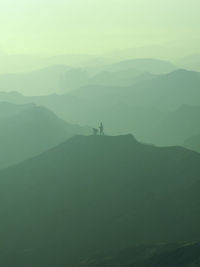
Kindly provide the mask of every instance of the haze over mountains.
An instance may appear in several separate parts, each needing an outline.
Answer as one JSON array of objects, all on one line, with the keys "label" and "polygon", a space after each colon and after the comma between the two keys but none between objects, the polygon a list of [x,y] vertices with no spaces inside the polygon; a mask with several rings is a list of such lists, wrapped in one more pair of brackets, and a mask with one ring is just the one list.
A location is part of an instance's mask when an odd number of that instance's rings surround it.
[{"label": "haze over mountains", "polygon": [[[61,64],[31,72],[0,75],[0,211],[1,215],[0,232],[0,267],[66,267],[92,267],[99,266],[120,267],[187,267],[200,266],[199,228],[200,220],[200,153],[200,72],[183,69],[167,61],[152,59],[130,59],[114,63],[75,67]],[[95,134],[94,128],[98,131],[100,122],[103,122],[103,135]]]},{"label": "haze over mountains", "polygon": [[64,65],[56,65],[54,66],[26,73],[21,73],[1,74],[0,77],[0,91],[4,91],[8,92],[13,90],[21,92],[23,94],[28,95],[32,95],[34,91],[35,95],[41,95],[53,93],[56,91],[59,92],[60,90],[61,82],[61,78],[64,73],[68,71],[69,71],[69,67],[68,67]]},{"label": "haze over mountains", "polygon": [[[161,72],[174,69],[174,65],[164,61],[139,59],[126,61],[107,66],[107,70],[100,70],[95,74],[89,75],[86,70],[78,69],[67,69],[63,75],[60,83],[63,94],[54,94],[39,96],[24,96],[17,93],[0,93],[0,101],[6,101],[19,104],[34,103],[44,106],[52,110],[55,114],[68,122],[94,127],[99,121],[103,121],[106,127],[107,133],[117,134],[128,133],[130,132],[135,134],[140,141],[162,145],[181,145],[189,138],[200,133],[198,118],[199,114],[200,98],[200,73],[181,69],[164,74],[152,74],[156,70]],[[65,88],[70,88],[70,93],[65,93]],[[152,66],[152,73],[143,71],[150,70]],[[139,70],[135,69],[136,66],[142,68]]]},{"label": "haze over mountains", "polygon": [[200,267],[200,69],[200,1],[159,0],[9,0],[0,2],[0,216],[0,267]]},{"label": "haze over mountains", "polygon": [[[124,249],[134,244],[142,243],[171,242],[196,240],[200,238],[199,229],[199,196],[198,192],[200,181],[200,154],[178,147],[160,148],[138,143],[134,137],[130,135],[123,136],[77,136],[37,157],[0,172],[0,192],[1,197],[0,210],[2,215],[0,231],[1,235],[1,254],[0,261],[2,266],[11,266],[16,262],[21,266],[75,266],[79,260],[90,257],[96,253],[103,253],[110,250],[114,251]],[[9,259],[6,255],[12,255]]]},{"label": "haze over mountains", "polygon": [[26,95],[45,95],[55,93],[64,93],[69,91],[89,84],[110,85],[118,86],[119,85],[132,85],[136,79],[136,81],[140,80],[144,75],[144,79],[151,76],[151,74],[158,74],[165,73],[177,69],[177,67],[169,62],[163,60],[147,59],[137,59],[133,60],[128,60],[119,62],[114,64],[104,65],[97,67],[71,67],[63,64],[59,64],[33,71],[30,72],[2,74],[0,76],[0,91],[17,91]]},{"label": "haze over mountains", "polygon": [[91,131],[86,127],[81,127],[77,125],[69,124],[59,118],[52,112],[46,108],[37,106],[33,104],[19,105],[12,104],[5,102],[1,102],[0,105],[0,148],[0,168],[6,167],[24,160],[39,154],[52,147],[66,140],[76,134],[87,134]]}]

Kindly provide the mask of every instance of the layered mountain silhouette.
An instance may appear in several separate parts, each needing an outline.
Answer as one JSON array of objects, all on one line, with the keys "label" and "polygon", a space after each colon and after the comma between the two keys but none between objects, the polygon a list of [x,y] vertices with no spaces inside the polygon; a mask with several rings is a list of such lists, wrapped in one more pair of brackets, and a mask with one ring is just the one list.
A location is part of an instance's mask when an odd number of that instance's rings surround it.
[{"label": "layered mountain silhouette", "polygon": [[[200,132],[198,121],[200,101],[200,73],[191,71],[181,70],[177,70],[170,73],[161,75],[151,75],[147,77],[143,73],[141,78],[135,77],[137,81],[131,78],[132,85],[121,86],[111,85],[93,84],[86,85],[67,94],[60,95],[56,94],[45,96],[26,97],[17,93],[0,93],[0,100],[23,104],[32,102],[46,107],[52,110],[58,116],[68,121],[85,125],[96,125],[98,121],[104,121],[108,132],[114,134],[116,133],[131,132],[135,133],[138,139],[144,142],[153,143],[160,145],[182,145],[187,138],[196,135]],[[102,75],[109,80],[110,74],[116,76],[118,72],[112,72],[108,71],[100,74],[99,84],[102,79]],[[127,84],[131,81],[127,79]],[[119,75],[119,81],[122,76]]]},{"label": "layered mountain silhouette", "polygon": [[127,103],[134,105],[146,107],[157,107],[167,109],[173,109],[178,107],[183,104],[194,105],[199,105],[199,99],[198,97],[200,93],[199,89],[200,79],[200,73],[184,70],[179,70],[166,74],[157,76],[152,79],[138,82],[131,86],[123,87],[96,87],[92,86],[88,87],[83,87],[72,94],[80,97],[84,96],[95,101],[96,97],[98,96],[102,98],[101,100],[105,99],[109,100],[111,104],[114,103],[112,99]]},{"label": "layered mountain silhouette", "polygon": [[151,81],[145,82],[138,84],[137,88],[137,93],[134,100],[139,101],[138,104],[157,107],[170,109],[171,108],[176,108],[182,104],[195,105],[199,105],[199,100],[197,99],[200,93],[199,87],[200,81],[200,73],[198,72],[183,70],[176,70],[176,71],[163,75],[157,77]]},{"label": "layered mountain silhouette", "polygon": [[191,139],[196,138],[200,132],[200,126],[198,122],[200,115],[200,106],[183,105],[177,109],[163,114],[160,120],[155,123],[153,128],[154,133],[150,130],[146,135],[147,140],[149,135],[149,140],[154,143],[160,145],[182,145]]},{"label": "layered mountain silhouette", "polygon": [[1,253],[0,262],[2,266],[38,266],[77,266],[81,259],[90,257],[95,253],[107,253],[111,249],[117,251],[141,243],[188,241],[200,239],[199,228],[200,218],[199,214],[200,164],[200,154],[180,147],[168,147],[162,148],[141,144],[131,135],[122,136],[76,136],[52,149],[34,158],[13,167],[0,171],[0,202],[1,222],[0,226],[1,244],[0,249]]},{"label": "layered mountain silhouette", "polygon": [[178,67],[174,64],[168,61],[164,60],[149,58],[138,58],[134,59],[130,59],[121,61],[107,66],[107,69],[113,71],[125,70],[130,69],[135,69],[139,71],[152,73],[153,74],[162,74],[171,72],[177,69]]},{"label": "layered mountain silhouette", "polygon": [[55,65],[53,66],[52,66],[37,70],[30,72],[21,73],[1,74],[0,77],[0,91],[5,91],[9,92],[14,90],[26,95],[45,95],[57,92],[58,94],[61,89],[62,85],[62,78],[70,69],[71,68],[65,65]]},{"label": "layered mountain silhouette", "polygon": [[197,134],[188,138],[183,142],[183,146],[189,149],[193,149],[192,150],[200,152],[200,134]]},{"label": "layered mountain silhouette", "polygon": [[139,76],[139,80],[147,79],[153,74],[167,73],[177,68],[176,66],[169,62],[155,59],[135,59],[131,60],[123,61],[115,64],[102,66],[91,75],[89,75],[90,71],[87,67],[83,68],[73,68],[63,64],[59,64],[36,70],[30,72],[2,74],[0,76],[0,91],[10,92],[15,90],[23,94],[31,96],[32,95],[45,95],[55,93],[64,93],[88,84],[107,85],[113,85],[117,86],[122,85],[124,86],[133,84],[136,77]]},{"label": "layered mountain silhouette", "polygon": [[136,69],[124,69],[126,70],[112,71],[103,71],[97,74],[90,78],[90,79],[88,82],[88,84],[105,86],[130,86],[136,83],[144,80],[148,80],[154,78],[154,75],[148,72],[145,72],[139,71]]},{"label": "layered mountain silhouette", "polygon": [[191,55],[184,57],[178,60],[178,65],[179,63],[182,67],[183,66],[188,69],[193,70],[200,71],[200,54],[191,54]]},{"label": "layered mountain silhouette", "polygon": [[86,127],[80,127],[80,126],[67,123],[58,117],[52,112],[46,108],[34,105],[35,104],[18,105],[5,102],[0,102],[0,148],[1,146],[0,155],[0,168],[6,167],[36,155],[66,140],[76,134],[85,134],[91,131]]}]

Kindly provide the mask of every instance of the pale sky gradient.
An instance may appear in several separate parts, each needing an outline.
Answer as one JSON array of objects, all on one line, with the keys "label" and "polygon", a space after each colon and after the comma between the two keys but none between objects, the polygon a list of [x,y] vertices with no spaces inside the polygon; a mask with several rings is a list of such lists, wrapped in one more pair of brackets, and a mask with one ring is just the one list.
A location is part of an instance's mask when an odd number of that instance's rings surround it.
[{"label": "pale sky gradient", "polygon": [[5,0],[0,2],[0,48],[5,51],[12,54],[30,54],[51,55],[71,53],[90,54],[100,54],[115,50],[121,50],[134,47],[158,45],[159,46],[177,46],[182,45],[182,49],[196,53],[200,43],[199,39],[200,33],[200,15],[199,17],[200,4],[200,0]]}]

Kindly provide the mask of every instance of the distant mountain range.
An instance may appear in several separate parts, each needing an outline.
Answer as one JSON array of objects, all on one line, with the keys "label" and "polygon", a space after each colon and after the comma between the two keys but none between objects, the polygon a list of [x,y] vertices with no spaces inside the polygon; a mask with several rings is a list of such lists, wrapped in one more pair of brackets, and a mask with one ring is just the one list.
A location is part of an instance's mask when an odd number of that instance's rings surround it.
[{"label": "distant mountain range", "polygon": [[90,133],[90,129],[86,127],[80,127],[80,126],[67,123],[58,117],[52,112],[46,108],[37,106],[33,104],[19,105],[12,104],[5,102],[1,102],[0,107],[0,168],[3,168],[39,154],[52,147],[55,146],[71,137],[75,134],[86,134]]},{"label": "distant mountain range", "polygon": [[171,72],[179,68],[175,65],[168,61],[164,60],[155,59],[147,58],[137,58],[135,59],[130,59],[118,62],[107,66],[107,70],[114,71],[124,70],[131,69],[135,69],[141,72],[148,72],[154,74],[162,74]]},{"label": "distant mountain range", "polygon": [[[107,133],[116,134],[132,132],[136,135],[139,140],[149,143],[154,143],[160,145],[182,145],[185,140],[200,133],[199,123],[200,89],[200,73],[186,70],[179,70],[169,73],[160,75],[144,74],[137,73],[134,79],[131,73],[136,70],[132,70],[125,72],[113,72],[107,71],[92,77],[99,82],[89,84],[63,95],[53,94],[45,96],[26,97],[15,92],[11,93],[0,93],[0,100],[19,104],[32,103],[44,106],[52,110],[58,116],[70,122],[97,127],[100,121],[104,122]],[[127,82],[126,86],[112,85],[112,80],[119,83],[123,80]],[[100,84],[104,79],[105,85]],[[80,76],[85,74],[80,71]],[[131,79],[125,79],[126,75]]]},{"label": "distant mountain range", "polygon": [[65,73],[69,71],[69,67],[65,65],[57,65],[53,66],[34,71],[30,72],[22,73],[1,74],[0,77],[0,91],[4,91],[8,92],[13,91],[17,91],[23,94],[28,95],[42,95],[49,94],[57,92],[58,94],[61,89],[62,77]]},{"label": "distant mountain range", "polygon": [[91,84],[119,86],[129,86],[133,84],[137,81],[149,79],[155,74],[166,73],[178,68],[169,62],[155,59],[136,59],[125,61],[110,65],[103,65],[100,67],[92,68],[92,74],[89,67],[70,67],[66,65],[54,65],[34,71],[22,73],[18,73],[0,74],[0,91],[4,91],[8,92],[13,91],[17,91],[23,94],[31,96],[36,95],[45,95],[55,93],[65,93],[77,88]]},{"label": "distant mountain range", "polygon": [[166,113],[165,114],[161,120],[156,124],[154,130],[153,128],[154,134],[152,132],[150,136],[152,142],[156,144],[163,145],[183,145],[187,139],[189,139],[193,136],[199,135],[200,131],[200,126],[198,122],[199,121],[200,113],[200,106],[199,106],[182,105],[181,107],[173,111]]},{"label": "distant mountain range", "polygon": [[182,145],[187,148],[189,149],[193,149],[192,150],[200,152],[200,133],[197,134],[187,138],[183,143]]},{"label": "distant mountain range", "polygon": [[184,67],[185,68],[192,70],[200,71],[200,54],[192,54],[190,55],[185,57],[178,60],[178,64]]},{"label": "distant mountain range", "polygon": [[[17,265],[21,267],[30,266],[81,266],[75,263],[83,259],[87,259],[96,253],[108,253],[112,247],[112,251],[118,251],[137,244],[165,242],[189,241],[200,239],[199,227],[200,221],[200,200],[199,196],[200,184],[200,154],[178,147],[167,147],[161,148],[138,143],[132,135],[123,136],[77,136],[41,155],[10,168],[0,171],[0,211],[1,215],[0,234],[1,238],[0,251],[0,264],[5,267]],[[155,267],[159,265],[147,265]]]}]

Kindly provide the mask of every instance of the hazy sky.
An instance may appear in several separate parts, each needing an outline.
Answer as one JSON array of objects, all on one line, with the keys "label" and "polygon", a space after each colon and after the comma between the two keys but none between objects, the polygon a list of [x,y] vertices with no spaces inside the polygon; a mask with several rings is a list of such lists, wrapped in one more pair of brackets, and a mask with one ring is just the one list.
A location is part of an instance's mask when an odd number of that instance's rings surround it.
[{"label": "hazy sky", "polygon": [[183,50],[191,51],[191,53],[196,52],[199,46],[200,22],[199,9],[200,11],[200,0],[5,0],[0,2],[0,49],[10,53],[18,53],[41,54],[53,55],[65,53],[103,53],[113,50],[144,46],[161,45],[172,47],[181,45]]}]

